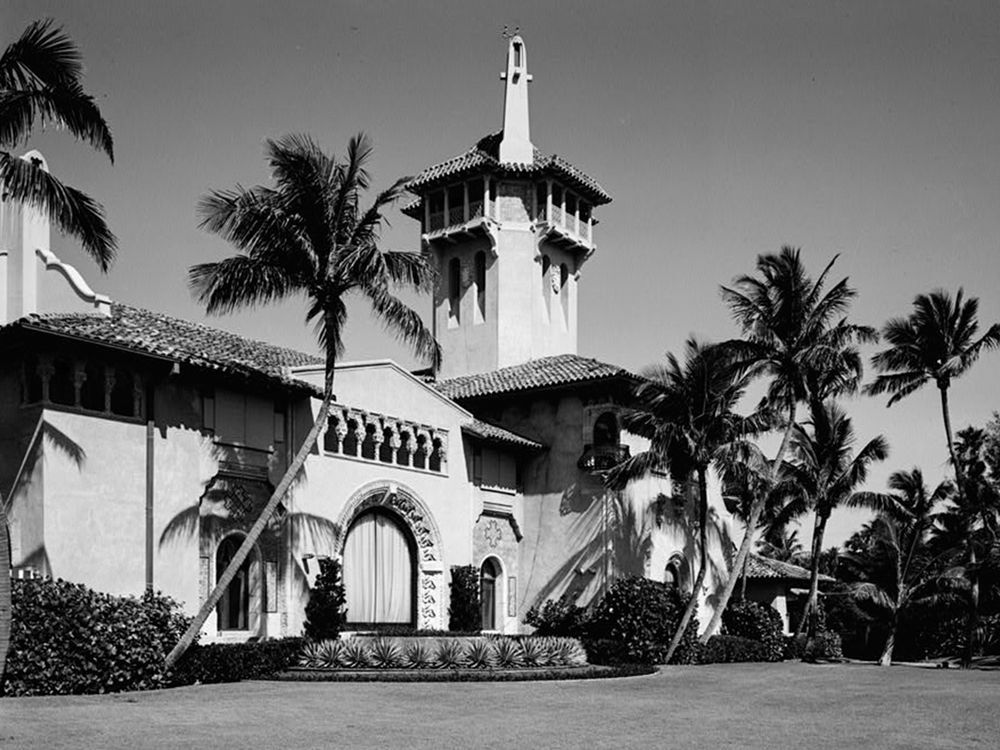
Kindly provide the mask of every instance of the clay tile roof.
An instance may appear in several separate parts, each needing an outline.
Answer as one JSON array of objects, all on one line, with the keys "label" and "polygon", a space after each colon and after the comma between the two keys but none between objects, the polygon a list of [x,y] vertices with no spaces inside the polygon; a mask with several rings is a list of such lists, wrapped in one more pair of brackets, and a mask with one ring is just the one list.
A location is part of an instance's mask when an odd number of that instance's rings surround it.
[{"label": "clay tile roof", "polygon": [[569,385],[610,378],[625,378],[638,381],[638,376],[620,367],[572,354],[563,354],[531,360],[525,363],[479,374],[462,376],[438,382],[433,385],[444,395],[454,400],[459,400],[505,393]]},{"label": "clay tile roof", "polygon": [[256,380],[303,392],[318,393],[316,388],[290,375],[287,369],[294,366],[323,363],[320,357],[250,339],[231,333],[128,305],[112,303],[110,316],[87,313],[67,313],[33,314],[12,324],[25,329],[54,333],[188,364],[244,379]]},{"label": "clay tile roof", "polygon": [[543,444],[493,424],[478,419],[474,419],[462,425],[462,432],[484,441],[503,444],[530,450],[540,450],[544,448]]},{"label": "clay tile roof", "polygon": [[[425,169],[410,181],[406,189],[418,196],[426,188],[443,181],[453,179],[485,169],[500,174],[545,176],[550,175],[558,176],[597,206],[611,202],[611,197],[597,181],[564,159],[556,155],[544,156],[535,148],[532,164],[500,163],[498,156],[502,130],[484,137],[464,153]],[[411,216],[419,202],[412,202],[403,208]]]},{"label": "clay tile roof", "polygon": [[[810,570],[791,563],[776,560],[751,553],[748,558],[747,569],[747,578],[759,578],[809,580],[810,576]],[[832,577],[820,573],[819,580],[824,581],[834,581]]]}]

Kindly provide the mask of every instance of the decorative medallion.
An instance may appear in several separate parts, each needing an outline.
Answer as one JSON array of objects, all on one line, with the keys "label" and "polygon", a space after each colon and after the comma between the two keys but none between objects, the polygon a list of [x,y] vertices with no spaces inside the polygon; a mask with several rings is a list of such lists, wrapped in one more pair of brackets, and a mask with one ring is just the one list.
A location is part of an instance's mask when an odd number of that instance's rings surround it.
[{"label": "decorative medallion", "polygon": [[222,494],[222,500],[230,518],[237,522],[241,522],[249,515],[253,508],[254,502],[250,494],[240,482],[236,481],[229,481],[225,490]]},{"label": "decorative medallion", "polygon": [[502,538],[502,530],[497,520],[492,518],[486,525],[484,529],[484,537],[491,548],[495,548]]}]

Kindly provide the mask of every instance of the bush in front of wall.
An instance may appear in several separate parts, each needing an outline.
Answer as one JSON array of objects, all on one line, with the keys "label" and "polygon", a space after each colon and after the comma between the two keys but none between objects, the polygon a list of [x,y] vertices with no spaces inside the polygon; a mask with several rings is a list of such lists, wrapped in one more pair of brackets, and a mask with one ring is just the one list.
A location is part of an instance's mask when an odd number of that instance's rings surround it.
[{"label": "bush in front of wall", "polygon": [[267,677],[283,670],[295,663],[305,644],[303,638],[283,638],[247,642],[243,643],[195,645],[188,649],[168,675],[169,686],[175,686],[195,684],[224,683]]},{"label": "bush in front of wall", "polygon": [[452,566],[451,571],[449,616],[449,631],[477,632],[481,631],[481,605],[479,587],[479,571],[474,565],[466,566]]},{"label": "bush in front of wall", "polygon": [[763,645],[767,661],[776,662],[782,660],[784,649],[783,623],[781,616],[775,608],[769,605],[747,600],[732,603],[727,607],[722,616],[723,634],[738,636],[759,642]]},{"label": "bush in front of wall", "polygon": [[[640,577],[631,577],[617,580],[595,609],[589,623],[588,632],[593,639],[619,641],[623,648],[623,661],[644,664],[658,664],[663,662],[671,639],[677,628],[690,595],[659,582]],[[693,615],[671,662],[679,664],[691,663],[695,655],[698,626],[697,617]]]},{"label": "bush in front of wall", "polygon": [[585,637],[588,618],[588,610],[563,600],[548,600],[540,607],[533,607],[526,612],[525,623],[535,628],[535,634],[541,636]]},{"label": "bush in front of wall", "polygon": [[338,638],[345,624],[347,612],[345,608],[346,598],[342,580],[340,563],[336,559],[320,558],[319,563],[320,571],[313,586],[310,590],[309,599],[305,609],[306,618],[305,633],[308,638],[318,641]]},{"label": "bush in front of wall", "polygon": [[807,639],[802,658],[806,662],[814,662],[825,660],[839,660],[843,658],[841,639],[840,634],[830,631],[818,632],[813,638]]},{"label": "bush in front of wall", "polygon": [[157,688],[164,685],[163,664],[165,657],[187,627],[189,619],[180,614],[179,607],[172,599],[161,594],[147,594],[140,597],[122,597],[96,592],[84,586],[61,580],[37,579],[33,580],[12,580],[12,622],[10,648],[0,694],[24,696],[37,695],[100,693]]}]

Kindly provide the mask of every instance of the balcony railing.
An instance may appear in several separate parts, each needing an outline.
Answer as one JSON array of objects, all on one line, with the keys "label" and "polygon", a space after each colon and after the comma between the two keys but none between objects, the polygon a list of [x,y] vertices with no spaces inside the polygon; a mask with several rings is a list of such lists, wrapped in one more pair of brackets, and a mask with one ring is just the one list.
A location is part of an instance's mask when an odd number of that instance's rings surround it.
[{"label": "balcony railing", "polygon": [[551,222],[555,224],[564,225],[564,213],[562,207],[557,205],[552,205],[551,210]]},{"label": "balcony railing", "polygon": [[470,220],[484,216],[483,215],[483,201],[479,200],[475,201],[470,201],[469,206],[469,218]]},{"label": "balcony railing", "polygon": [[625,445],[605,445],[595,446],[587,444],[584,451],[577,464],[580,469],[589,472],[596,473],[610,470],[630,457],[630,448]]},{"label": "balcony railing", "polygon": [[429,218],[429,224],[428,231],[436,231],[444,228],[444,212],[443,211],[430,213]]},{"label": "balcony railing", "polygon": [[450,207],[448,213],[448,226],[456,226],[464,223],[465,219],[464,206],[461,205]]}]

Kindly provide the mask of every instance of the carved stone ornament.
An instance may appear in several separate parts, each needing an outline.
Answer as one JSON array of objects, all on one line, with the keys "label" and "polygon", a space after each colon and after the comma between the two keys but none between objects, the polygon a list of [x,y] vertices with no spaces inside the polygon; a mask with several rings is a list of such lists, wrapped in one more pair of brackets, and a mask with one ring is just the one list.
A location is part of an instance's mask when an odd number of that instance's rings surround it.
[{"label": "carved stone ornament", "polygon": [[502,539],[502,530],[499,523],[496,519],[491,519],[486,525],[484,529],[484,536],[491,549],[495,548]]}]

